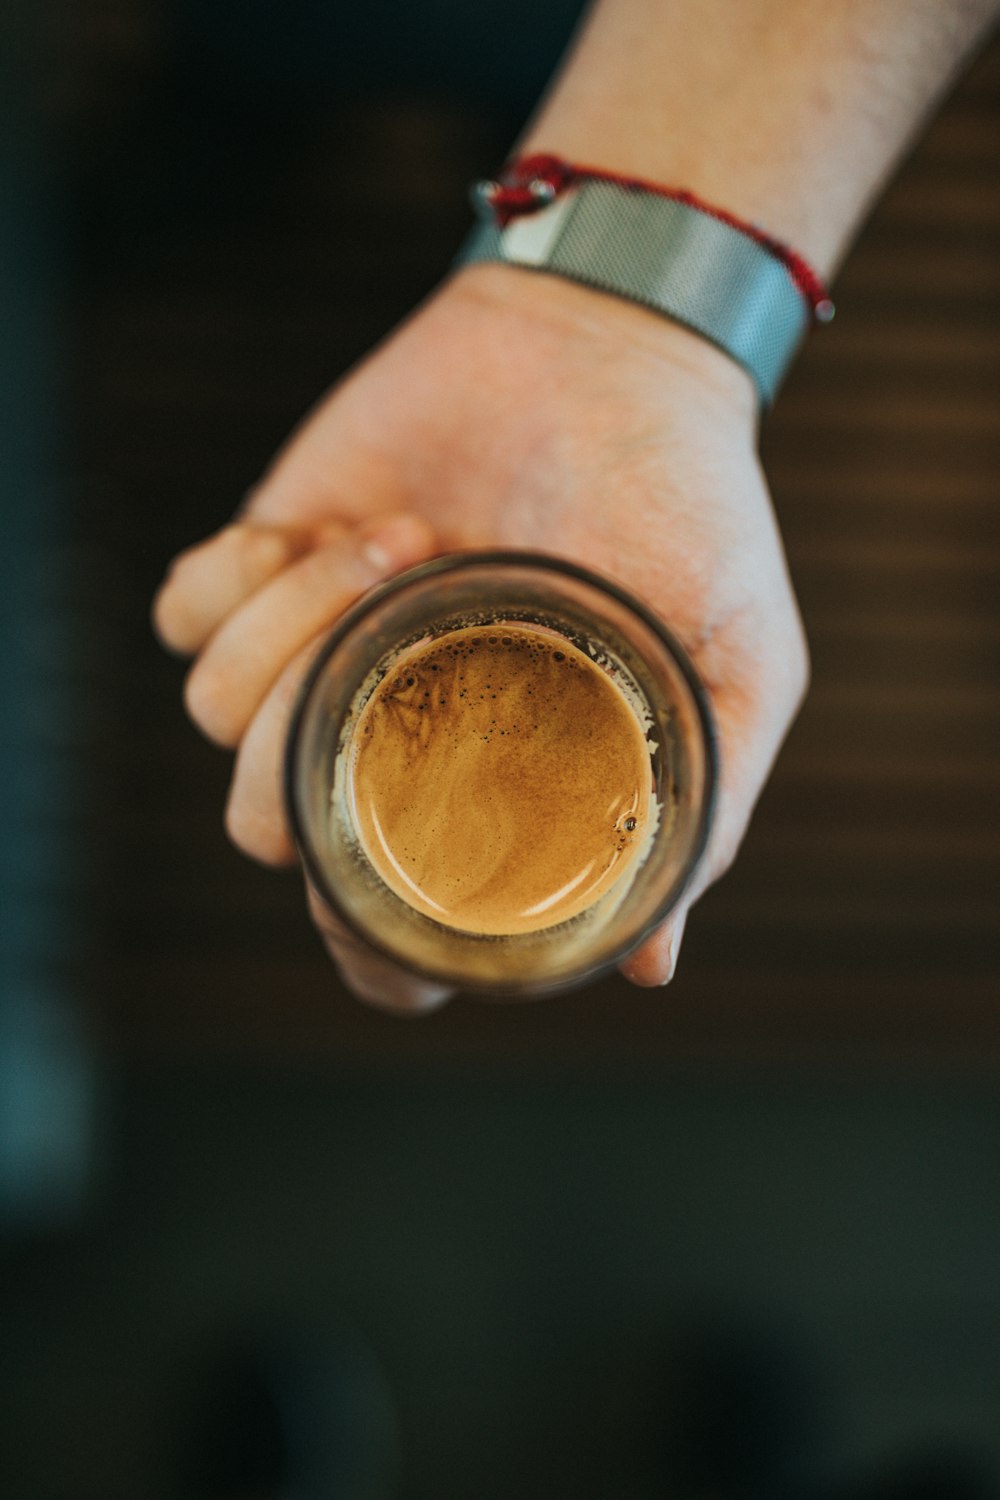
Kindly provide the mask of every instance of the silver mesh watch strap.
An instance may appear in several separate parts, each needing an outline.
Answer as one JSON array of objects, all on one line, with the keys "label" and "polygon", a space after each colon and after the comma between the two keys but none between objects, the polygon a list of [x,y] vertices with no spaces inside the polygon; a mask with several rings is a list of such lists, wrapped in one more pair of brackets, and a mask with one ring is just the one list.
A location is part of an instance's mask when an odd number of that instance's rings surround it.
[{"label": "silver mesh watch strap", "polygon": [[684,203],[603,180],[586,180],[570,187],[545,206],[513,218],[502,228],[489,213],[471,232],[456,263],[499,262],[554,273],[638,303],[663,314],[706,337],[748,370],[764,403],[770,405],[810,320],[810,308],[785,265],[752,237]]}]

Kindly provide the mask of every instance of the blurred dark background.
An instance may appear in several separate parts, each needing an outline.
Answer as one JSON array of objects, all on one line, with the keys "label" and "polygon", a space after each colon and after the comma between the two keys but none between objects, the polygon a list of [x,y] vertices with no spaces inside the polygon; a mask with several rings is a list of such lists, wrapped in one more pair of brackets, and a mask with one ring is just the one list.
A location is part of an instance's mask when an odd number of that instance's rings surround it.
[{"label": "blurred dark background", "polygon": [[671,989],[638,993],[615,979],[554,1001],[507,1008],[462,1001],[414,1025],[372,1012],[342,992],[308,924],[296,880],[251,867],[226,845],[220,819],[229,761],[200,741],[180,710],[181,668],[153,645],[147,603],[172,553],[224,522],[290,427],[325,387],[436,283],[466,230],[465,184],[500,161],[572,28],[575,5],[321,0],[7,0],[0,82],[0,1493],[27,1500],[547,1497],[963,1500],[1000,1494],[1000,956],[998,951],[1000,290],[1000,48],[992,46],[963,79],[877,211],[837,287],[838,320],[806,348],[765,431],[765,457],[813,648],[815,681],[733,873],[697,909]]}]

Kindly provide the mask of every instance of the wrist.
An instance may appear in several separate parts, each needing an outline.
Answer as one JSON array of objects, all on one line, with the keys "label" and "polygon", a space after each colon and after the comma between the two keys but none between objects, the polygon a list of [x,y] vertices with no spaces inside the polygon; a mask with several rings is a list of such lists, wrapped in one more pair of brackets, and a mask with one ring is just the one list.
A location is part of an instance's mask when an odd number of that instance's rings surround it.
[{"label": "wrist", "polygon": [[670,389],[675,400],[679,391],[720,419],[743,426],[752,442],[756,432],[759,404],[754,383],[747,371],[702,336],[642,306],[564,278],[513,265],[478,262],[453,271],[450,283],[454,293],[493,307],[507,319],[523,325],[526,336],[536,327],[565,340],[567,361],[577,358],[600,360],[624,356],[637,364],[652,384]]},{"label": "wrist", "polygon": [[459,264],[498,263],[553,275],[625,300],[694,331],[748,371],[765,406],[770,404],[811,321],[829,321],[834,309],[822,281],[798,253],[757,227],[681,188],[622,176],[595,165],[571,163],[546,152],[509,161],[498,179],[475,183],[473,198],[479,221],[459,251]]}]

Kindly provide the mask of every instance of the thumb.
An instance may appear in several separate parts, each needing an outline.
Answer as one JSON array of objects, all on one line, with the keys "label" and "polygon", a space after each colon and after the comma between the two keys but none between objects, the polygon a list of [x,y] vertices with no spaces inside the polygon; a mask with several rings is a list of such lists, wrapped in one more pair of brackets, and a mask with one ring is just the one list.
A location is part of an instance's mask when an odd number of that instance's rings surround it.
[{"label": "thumb", "polygon": [[619,966],[620,972],[632,983],[641,987],[664,986],[673,979],[689,910],[693,901],[689,899],[676,909],[642,946]]}]

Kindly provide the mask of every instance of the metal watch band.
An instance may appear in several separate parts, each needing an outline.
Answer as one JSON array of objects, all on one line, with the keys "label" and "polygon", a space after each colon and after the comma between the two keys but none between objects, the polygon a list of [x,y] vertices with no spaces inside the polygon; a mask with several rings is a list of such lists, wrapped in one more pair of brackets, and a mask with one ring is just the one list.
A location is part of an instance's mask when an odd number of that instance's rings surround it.
[{"label": "metal watch band", "polygon": [[765,404],[771,403],[811,318],[810,308],[786,266],[752,237],[692,206],[654,193],[639,192],[618,183],[594,179],[577,182],[544,205],[501,224],[490,212],[473,228],[455,263],[498,262],[553,273],[641,304],[705,336],[749,371]]}]

